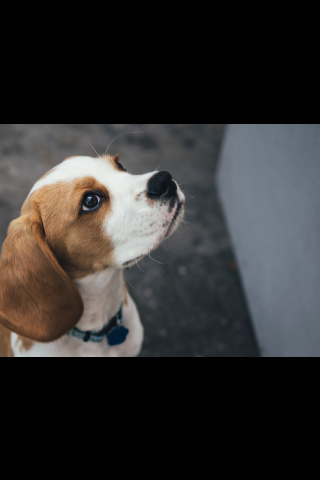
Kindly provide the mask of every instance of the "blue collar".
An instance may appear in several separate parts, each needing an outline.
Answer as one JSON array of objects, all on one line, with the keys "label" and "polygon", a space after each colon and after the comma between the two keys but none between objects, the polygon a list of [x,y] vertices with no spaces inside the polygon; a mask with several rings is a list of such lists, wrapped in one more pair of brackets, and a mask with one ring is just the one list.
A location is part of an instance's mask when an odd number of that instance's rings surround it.
[{"label": "blue collar", "polygon": [[123,313],[122,311],[123,307],[122,305],[119,311],[116,316],[112,318],[106,326],[99,332],[93,332],[89,331],[85,332],[75,328],[67,334],[73,337],[83,341],[86,343],[91,342],[98,343],[102,343],[106,336],[107,341],[110,346],[114,346],[119,345],[125,342],[129,331],[128,329],[122,326],[123,317]]}]

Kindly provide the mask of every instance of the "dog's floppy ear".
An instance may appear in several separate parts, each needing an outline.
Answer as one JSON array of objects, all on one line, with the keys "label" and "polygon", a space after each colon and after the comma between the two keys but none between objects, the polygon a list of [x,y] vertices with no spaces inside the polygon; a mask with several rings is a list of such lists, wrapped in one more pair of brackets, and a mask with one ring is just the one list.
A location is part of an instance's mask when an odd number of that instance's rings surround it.
[{"label": "dog's floppy ear", "polygon": [[28,215],[24,215],[11,223],[6,241],[4,242],[0,264],[0,323],[12,332],[37,342],[51,342],[61,337],[73,328],[82,316],[84,307],[80,293],[69,277],[60,266],[46,242],[44,230],[40,215],[34,208]]}]

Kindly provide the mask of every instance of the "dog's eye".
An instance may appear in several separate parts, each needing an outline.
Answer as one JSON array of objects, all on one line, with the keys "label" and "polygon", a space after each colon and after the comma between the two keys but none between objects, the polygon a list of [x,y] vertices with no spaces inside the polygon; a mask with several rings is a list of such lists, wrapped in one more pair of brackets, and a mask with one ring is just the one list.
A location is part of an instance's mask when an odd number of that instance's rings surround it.
[{"label": "dog's eye", "polygon": [[93,210],[100,204],[101,200],[101,198],[97,195],[92,193],[88,193],[84,198],[82,204],[82,210],[84,211],[88,211]]}]

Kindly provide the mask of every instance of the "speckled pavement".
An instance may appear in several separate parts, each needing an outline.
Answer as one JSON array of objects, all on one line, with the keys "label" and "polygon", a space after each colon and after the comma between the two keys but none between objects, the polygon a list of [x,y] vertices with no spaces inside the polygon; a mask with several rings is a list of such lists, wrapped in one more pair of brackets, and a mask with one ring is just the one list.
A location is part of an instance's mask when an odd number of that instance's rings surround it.
[{"label": "speckled pavement", "polygon": [[10,221],[19,216],[21,207],[34,183],[45,173],[67,157],[76,154],[95,156],[89,141],[99,154],[103,153],[113,138],[122,133],[137,131],[145,132],[120,137],[110,146],[110,154],[120,153],[121,162],[131,173],[140,174],[158,169],[169,171],[180,184],[187,196],[187,210],[186,223],[152,255],[154,261],[147,258],[131,270],[125,273],[129,289],[138,306],[145,329],[145,339],[141,356],[146,357],[190,356],[195,357],[250,357],[259,355],[229,238],[214,184],[214,178],[224,130],[224,125],[192,124],[22,124],[1,124],[0,129],[0,242],[2,246]]}]

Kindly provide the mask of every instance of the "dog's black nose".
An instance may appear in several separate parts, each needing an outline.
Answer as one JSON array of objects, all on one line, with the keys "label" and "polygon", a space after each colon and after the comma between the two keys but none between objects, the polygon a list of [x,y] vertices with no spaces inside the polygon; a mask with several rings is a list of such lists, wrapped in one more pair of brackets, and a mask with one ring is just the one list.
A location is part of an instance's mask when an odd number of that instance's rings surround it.
[{"label": "dog's black nose", "polygon": [[148,196],[153,199],[166,198],[170,198],[174,196],[177,191],[177,187],[176,183],[172,180],[172,176],[167,172],[159,172],[150,179],[148,183]]}]

